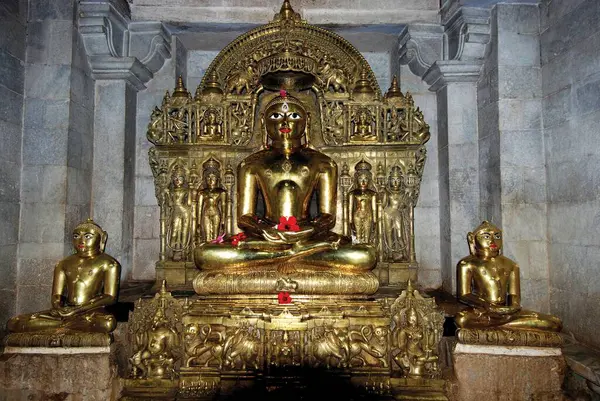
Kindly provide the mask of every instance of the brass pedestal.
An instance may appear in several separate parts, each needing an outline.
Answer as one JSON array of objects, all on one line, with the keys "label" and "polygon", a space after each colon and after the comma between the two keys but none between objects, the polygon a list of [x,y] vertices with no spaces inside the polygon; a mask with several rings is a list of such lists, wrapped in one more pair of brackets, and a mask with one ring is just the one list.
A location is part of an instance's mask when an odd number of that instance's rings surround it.
[{"label": "brass pedestal", "polygon": [[[275,394],[279,391],[314,391],[317,381],[324,392],[349,390],[349,394],[363,394],[385,399],[416,392],[431,400],[444,399],[443,388],[437,378],[440,373],[436,358],[422,367],[421,377],[410,378],[411,372],[396,362],[401,351],[395,338],[400,328],[394,316],[404,314],[407,307],[420,308],[418,302],[431,303],[432,299],[425,300],[415,291],[415,296],[407,296],[406,291],[397,299],[386,298],[375,300],[366,296],[322,296],[289,294],[292,300],[274,295],[228,295],[200,296],[194,300],[174,298],[164,290],[151,299],[140,299],[130,319],[133,352],[143,356],[146,345],[142,340],[153,336],[151,319],[153,315],[165,316],[180,340],[170,348],[163,348],[163,356],[176,359],[173,372],[167,377],[144,377],[144,371],[133,369],[132,376],[125,381],[124,400],[153,399],[216,399],[234,394]],[[434,310],[423,308],[421,312],[425,323],[429,319]],[[156,356],[148,356],[148,365],[157,362]],[[437,353],[437,340],[428,352]],[[136,365],[144,366],[144,360]]]}]

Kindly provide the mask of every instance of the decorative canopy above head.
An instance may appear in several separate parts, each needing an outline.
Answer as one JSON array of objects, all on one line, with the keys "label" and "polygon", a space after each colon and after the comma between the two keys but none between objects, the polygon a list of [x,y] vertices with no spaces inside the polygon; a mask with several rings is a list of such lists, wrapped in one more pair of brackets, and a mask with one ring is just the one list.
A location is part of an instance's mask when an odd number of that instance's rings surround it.
[{"label": "decorative canopy above head", "polygon": [[258,90],[261,86],[268,89],[304,90],[314,85],[327,92],[329,85],[332,89],[348,92],[360,81],[359,92],[372,93],[376,99],[381,99],[381,92],[374,73],[367,62],[357,49],[345,39],[336,33],[308,24],[293,9],[289,1],[285,0],[280,10],[271,22],[256,28],[240,36],[221,51],[209,67],[201,83],[202,91],[206,91],[216,76],[225,92],[242,92],[247,86],[248,92]]}]

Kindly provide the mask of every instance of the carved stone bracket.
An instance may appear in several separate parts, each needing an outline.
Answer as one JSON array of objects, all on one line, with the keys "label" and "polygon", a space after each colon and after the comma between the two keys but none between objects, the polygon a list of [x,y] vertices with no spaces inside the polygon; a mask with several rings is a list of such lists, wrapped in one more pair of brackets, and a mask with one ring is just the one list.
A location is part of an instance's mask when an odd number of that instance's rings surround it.
[{"label": "carved stone bracket", "polygon": [[412,72],[417,76],[422,77],[435,61],[442,59],[442,47],[443,29],[440,25],[424,24],[414,24],[404,28],[399,37],[399,59],[401,64],[407,64]]},{"label": "carved stone bracket", "polygon": [[490,41],[490,9],[452,5],[443,16],[442,25],[424,24],[415,24],[407,26],[399,36],[399,63],[408,65],[411,71],[431,85],[430,90],[436,90],[452,80],[470,82],[477,79]]},{"label": "carved stone bracket", "polygon": [[116,79],[125,80],[138,90],[144,89],[145,85],[162,66],[166,58],[171,58],[171,37],[160,22],[132,22],[128,5],[124,0],[86,0],[81,2],[79,6],[78,27],[83,39],[92,69],[92,74],[95,80]]},{"label": "carved stone bracket", "polygon": [[428,71],[424,74],[423,78],[426,83],[430,85],[430,91],[436,91],[444,87],[449,83],[456,82],[476,82],[479,78],[482,62],[465,62],[454,60],[448,61],[439,61],[433,64]]},{"label": "carved stone bracket", "polygon": [[474,60],[481,60],[485,57],[486,48],[490,40],[490,10],[483,8],[461,7],[449,17],[447,21],[443,22],[445,28],[444,55],[444,59],[449,60],[459,60],[463,61]]}]

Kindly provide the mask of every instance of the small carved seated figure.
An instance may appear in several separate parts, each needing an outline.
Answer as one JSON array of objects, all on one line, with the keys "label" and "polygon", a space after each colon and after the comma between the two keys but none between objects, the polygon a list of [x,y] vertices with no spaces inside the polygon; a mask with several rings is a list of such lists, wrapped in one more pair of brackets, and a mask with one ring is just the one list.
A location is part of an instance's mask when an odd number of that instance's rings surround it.
[{"label": "small carved seated figure", "polygon": [[221,136],[221,125],[217,118],[217,113],[214,109],[210,109],[205,113],[204,118],[205,120],[202,129],[202,139],[212,139],[217,138]]},{"label": "small carved seated figure", "polygon": [[467,237],[471,254],[463,259],[457,264],[458,274],[458,300],[472,307],[458,313],[456,317],[456,323],[459,328],[494,328],[527,329],[553,331],[560,331],[562,326],[561,321],[556,317],[522,309],[520,303],[520,285],[519,268],[517,264],[501,254],[502,246],[502,231],[485,220],[474,232],[470,232]]},{"label": "small carved seated figure", "polygon": [[353,136],[356,139],[369,139],[369,140],[374,138],[372,124],[372,118],[365,109],[361,109],[355,117],[354,121]]},{"label": "small carved seated figure", "polygon": [[[265,107],[263,123],[271,143],[263,149],[247,157],[238,167],[238,226],[245,232],[230,244],[205,244],[195,249],[196,266],[206,272],[250,273],[275,271],[280,274],[269,276],[281,282],[281,275],[299,272],[334,271],[365,275],[357,283],[364,291],[373,292],[378,288],[376,279],[370,272],[376,264],[376,249],[369,245],[351,245],[349,239],[329,231],[334,227],[337,189],[337,167],[333,160],[324,154],[306,145],[305,134],[307,112],[301,101],[283,91],[281,95],[273,98]],[[248,280],[239,283],[248,293],[260,290],[264,293],[276,291],[275,284],[268,283],[254,275],[255,285]],[[348,288],[345,284],[341,287],[322,278],[309,281],[314,293],[331,293],[333,286]],[[310,217],[309,206],[315,191],[317,195],[318,215]],[[264,217],[257,214],[257,200],[259,191],[264,199],[265,209]],[[207,291],[206,282],[197,283],[204,276],[198,275],[194,285],[195,290]],[[303,285],[299,285],[299,291],[303,291]]]},{"label": "small carved seated figure", "polygon": [[130,359],[132,366],[132,376],[138,378],[172,378],[174,375],[174,366],[175,358],[173,352],[178,343],[177,333],[169,326],[169,320],[165,317],[163,308],[157,309],[153,320],[151,329],[143,337],[147,337],[140,342],[145,346],[133,355]]},{"label": "small carved seated figure", "polygon": [[104,253],[107,235],[93,220],[89,219],[74,229],[73,236],[73,245],[76,252],[59,262],[54,269],[54,277],[52,291],[52,309],[45,311],[13,317],[8,322],[7,327],[9,332],[19,332],[52,331],[56,329],[70,329],[75,331],[108,333],[116,329],[116,320],[114,316],[106,311],[105,307],[115,303],[118,295],[120,271],[120,264],[112,257]]}]

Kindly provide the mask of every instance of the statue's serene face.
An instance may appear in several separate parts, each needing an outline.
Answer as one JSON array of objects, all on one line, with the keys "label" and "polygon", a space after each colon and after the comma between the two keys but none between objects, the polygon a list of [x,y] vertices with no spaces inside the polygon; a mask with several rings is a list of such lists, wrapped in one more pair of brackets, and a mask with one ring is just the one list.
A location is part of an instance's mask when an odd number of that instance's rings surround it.
[{"label": "statue's serene face", "polygon": [[268,136],[275,142],[287,141],[299,139],[304,135],[306,124],[306,111],[297,104],[285,102],[272,104],[265,112],[265,126]]},{"label": "statue's serene face", "polygon": [[213,189],[216,187],[217,183],[217,176],[213,173],[211,173],[207,175],[206,179],[206,183],[208,187],[208,188]]},{"label": "statue's serene face", "polygon": [[100,253],[101,245],[101,234],[95,230],[83,227],[79,228],[76,228],[73,233],[73,245],[77,253],[76,254],[89,256],[90,255],[96,255]]},{"label": "statue's serene face", "polygon": [[401,183],[401,178],[396,176],[391,176],[389,179],[389,186],[392,190],[396,191],[400,189]]},{"label": "statue's serene face", "polygon": [[362,188],[363,190],[367,188],[369,183],[369,177],[367,173],[361,173],[357,175],[357,183],[361,190]]},{"label": "statue's serene face", "polygon": [[475,249],[478,251],[484,251],[488,254],[492,256],[498,255],[502,247],[502,234],[500,230],[492,228],[478,230],[474,235]]},{"label": "statue's serene face", "polygon": [[178,188],[182,187],[185,181],[184,177],[181,175],[175,175],[172,180],[174,187]]}]

